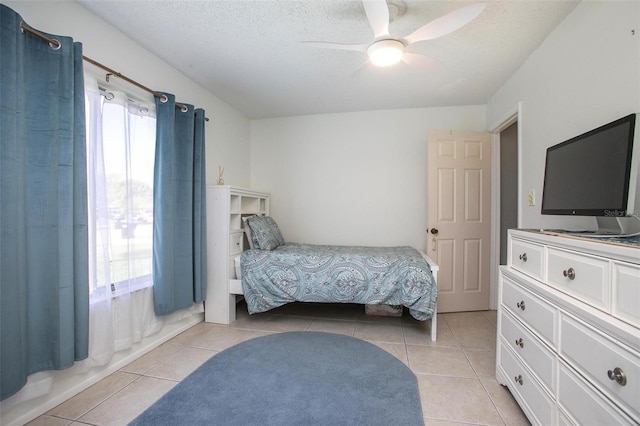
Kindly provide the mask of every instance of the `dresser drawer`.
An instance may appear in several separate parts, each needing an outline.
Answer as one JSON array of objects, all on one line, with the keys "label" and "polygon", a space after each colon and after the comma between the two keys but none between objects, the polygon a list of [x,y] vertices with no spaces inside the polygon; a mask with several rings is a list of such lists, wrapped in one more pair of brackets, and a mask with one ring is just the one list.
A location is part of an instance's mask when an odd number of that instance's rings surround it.
[{"label": "dresser drawer", "polygon": [[612,315],[635,326],[640,326],[640,266],[623,263],[613,263],[613,279],[612,284],[613,288],[612,295]]},{"label": "dresser drawer", "polygon": [[513,350],[524,362],[533,371],[535,371],[538,378],[550,391],[550,393],[555,393],[556,373],[556,356],[528,330],[520,324],[510,315],[502,310],[501,319],[501,328],[500,332],[503,340],[503,344],[510,346]]},{"label": "dresser drawer", "polygon": [[507,385],[509,389],[528,416],[534,416],[529,418],[534,424],[551,425],[555,423],[554,421],[556,408],[552,400],[538,383],[533,378],[531,374],[516,357],[505,345],[500,345],[499,362],[498,368],[502,370],[508,381]]},{"label": "dresser drawer", "polygon": [[513,238],[511,244],[511,249],[510,256],[512,268],[531,276],[539,280],[543,280],[543,272],[544,250],[543,246],[520,240]]},{"label": "dresser drawer", "polygon": [[547,264],[547,283],[552,286],[606,312],[610,312],[610,269],[608,260],[577,253],[549,248]]},{"label": "dresser drawer", "polygon": [[[625,408],[635,418],[640,420],[640,355],[614,341],[609,339],[585,324],[563,314],[561,321],[559,354],[578,371],[611,398],[618,405]],[[626,383],[620,383],[608,377],[617,369],[626,377]]]},{"label": "dresser drawer", "polygon": [[229,244],[229,251],[230,255],[232,255],[237,254],[242,252],[242,243],[243,233],[241,232],[230,233]]},{"label": "dresser drawer", "polygon": [[556,308],[516,284],[509,279],[503,276],[502,279],[502,304],[506,308],[517,318],[544,338],[547,343],[555,348],[557,341],[556,335],[558,316],[558,312]]},{"label": "dresser drawer", "polygon": [[585,382],[568,367],[564,364],[560,364],[558,398],[561,408],[561,413],[563,409],[573,418],[576,424],[587,426],[591,425],[595,426],[610,425],[630,425],[636,423],[628,417],[612,404],[602,395]]}]

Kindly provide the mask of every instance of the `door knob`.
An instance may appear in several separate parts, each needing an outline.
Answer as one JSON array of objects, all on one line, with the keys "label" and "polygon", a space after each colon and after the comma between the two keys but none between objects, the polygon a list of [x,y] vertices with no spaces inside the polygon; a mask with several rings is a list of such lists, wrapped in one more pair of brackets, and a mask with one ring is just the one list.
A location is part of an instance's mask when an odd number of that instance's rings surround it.
[{"label": "door knob", "polygon": [[438,229],[434,228],[430,228],[432,229],[430,230],[431,234],[436,235],[438,234]]}]

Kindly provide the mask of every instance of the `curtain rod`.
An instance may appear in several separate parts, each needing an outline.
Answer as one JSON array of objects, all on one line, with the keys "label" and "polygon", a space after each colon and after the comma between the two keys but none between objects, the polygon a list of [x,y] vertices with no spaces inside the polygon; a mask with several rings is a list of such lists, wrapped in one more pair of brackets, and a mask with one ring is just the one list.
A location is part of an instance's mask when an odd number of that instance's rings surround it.
[{"label": "curtain rod", "polygon": [[[161,93],[155,91],[120,73],[88,57],[83,55],[83,60],[84,60],[108,72],[107,76],[112,75],[122,79],[133,85],[146,91],[152,94],[153,96],[166,101],[167,97]],[[44,34],[37,31],[23,23],[20,24],[20,29],[28,32],[48,42],[53,48],[57,49],[61,47],[60,42],[47,36]],[[184,111],[187,107],[181,103],[175,102],[175,105]],[[205,117],[205,121],[209,121],[209,117]]]}]

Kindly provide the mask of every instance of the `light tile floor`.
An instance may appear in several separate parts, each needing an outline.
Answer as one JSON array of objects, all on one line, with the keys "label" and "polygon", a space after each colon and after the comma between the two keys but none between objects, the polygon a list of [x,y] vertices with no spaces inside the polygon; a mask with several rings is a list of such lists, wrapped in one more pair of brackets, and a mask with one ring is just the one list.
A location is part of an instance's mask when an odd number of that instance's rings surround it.
[{"label": "light tile floor", "polygon": [[438,319],[437,342],[430,341],[427,325],[414,320],[406,313],[400,318],[366,316],[362,306],[355,305],[311,304],[290,304],[266,313],[249,316],[244,306],[238,306],[238,320],[229,326],[200,323],[179,335],[31,422],[29,426],[50,425],[123,425],[130,421],[214,354],[248,339],[276,332],[308,330],[346,334],[372,342],[395,356],[411,368],[418,379],[425,425],[529,425],[527,420],[507,389],[499,385],[495,379],[496,311],[439,314]]}]

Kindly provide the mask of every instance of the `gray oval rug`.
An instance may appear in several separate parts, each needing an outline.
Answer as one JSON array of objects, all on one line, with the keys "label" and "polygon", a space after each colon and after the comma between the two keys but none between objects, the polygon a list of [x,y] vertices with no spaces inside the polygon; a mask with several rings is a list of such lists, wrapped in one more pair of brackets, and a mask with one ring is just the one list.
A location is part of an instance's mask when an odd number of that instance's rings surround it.
[{"label": "gray oval rug", "polygon": [[372,344],[349,336],[318,332],[286,332],[252,339],[216,354],[135,419],[130,425],[332,425],[424,425],[416,377],[405,364],[387,352]]}]

